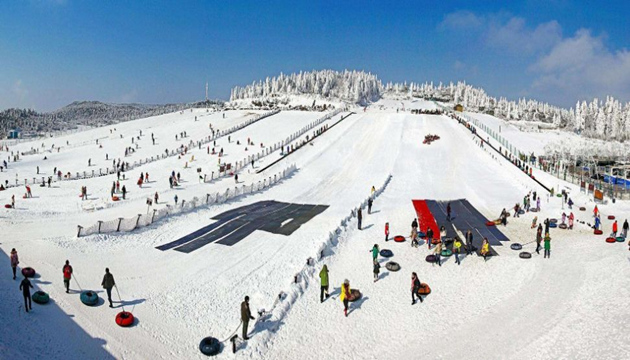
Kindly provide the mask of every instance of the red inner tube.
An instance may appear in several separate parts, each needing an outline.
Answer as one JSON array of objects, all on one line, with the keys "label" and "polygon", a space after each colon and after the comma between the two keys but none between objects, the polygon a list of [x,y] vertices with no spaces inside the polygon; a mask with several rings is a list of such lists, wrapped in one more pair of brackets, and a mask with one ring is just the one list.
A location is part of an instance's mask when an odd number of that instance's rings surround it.
[{"label": "red inner tube", "polygon": [[123,327],[127,327],[132,325],[133,324],[135,319],[134,318],[133,314],[129,312],[122,311],[116,315],[116,322],[119,326]]},{"label": "red inner tube", "polygon": [[613,215],[609,215],[607,218],[610,220],[614,220],[615,218],[615,216]]},{"label": "red inner tube", "polygon": [[421,283],[421,285],[418,291],[418,294],[421,295],[427,295],[431,293],[431,290],[427,283]]},{"label": "red inner tube", "polygon": [[399,242],[403,242],[405,241],[405,237],[401,235],[398,235],[394,237],[394,241]]},{"label": "red inner tube", "polygon": [[609,243],[615,243],[616,241],[616,239],[612,237],[610,237],[606,239],[606,242]]},{"label": "red inner tube", "polygon": [[603,231],[598,229],[596,229],[595,231],[594,229],[594,234],[597,235],[602,235],[603,233]]},{"label": "red inner tube", "polygon": [[487,224],[485,225],[489,226],[493,226],[497,225],[492,221],[489,221],[485,223]]}]

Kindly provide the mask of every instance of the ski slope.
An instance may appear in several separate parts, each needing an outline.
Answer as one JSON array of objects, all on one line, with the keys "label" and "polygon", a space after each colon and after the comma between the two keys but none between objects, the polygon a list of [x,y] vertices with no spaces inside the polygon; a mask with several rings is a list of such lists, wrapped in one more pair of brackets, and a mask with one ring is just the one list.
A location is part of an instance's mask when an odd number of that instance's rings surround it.
[{"label": "ski slope", "polygon": [[[539,217],[560,217],[563,210],[560,198],[547,198],[543,189],[512,165],[476,144],[471,133],[449,117],[396,111],[400,101],[384,100],[348,117],[261,174],[255,172],[281,156],[275,152],[239,172],[239,183],[257,182],[293,163],[299,168],[293,175],[267,190],[177,216],[133,232],[76,237],[76,226],[147,212],[146,198],[158,191],[163,207],[177,194],[181,200],[235,186],[231,176],[200,184],[195,168],[216,169],[218,157],[193,146],[183,158],[171,157],[136,168],[125,175],[129,198],[111,205],[108,194],[116,175],[56,182],[52,188],[33,187],[34,199],[22,199],[23,187],[0,192],[0,201],[8,202],[16,194],[16,209],[0,209],[2,227],[0,281],[0,321],[9,325],[0,330],[0,350],[17,360],[47,353],[50,358],[156,358],[181,359],[202,358],[197,346],[204,336],[226,339],[239,324],[240,302],[248,294],[252,310],[265,309],[263,320],[250,324],[250,339],[233,355],[228,344],[218,358],[311,359],[332,358],[345,354],[356,359],[475,358],[624,358],[630,349],[623,340],[630,317],[625,305],[630,299],[626,245],[606,243],[577,221],[575,231],[552,229],[552,259],[522,259],[508,246],[515,241],[525,245],[525,250],[533,251],[532,213],[511,219],[502,231],[511,241],[493,248],[499,254],[485,262],[477,255],[462,257],[461,267],[448,257],[440,268],[424,261],[428,247],[384,241],[383,226],[389,221],[391,234],[409,235],[411,222],[416,216],[411,200],[418,199],[450,200],[466,199],[488,219],[496,219],[503,208],[509,209],[530,191],[537,191],[544,199]],[[9,167],[9,171],[32,174],[34,166],[50,173],[50,165],[79,170],[87,166],[87,158],[104,166],[104,150],[119,154],[129,145],[126,134],[143,134],[137,156],[151,154],[150,132],[160,141],[157,152],[180,145],[173,135],[186,131],[192,140],[208,136],[208,122],[221,129],[246,121],[256,113],[241,109],[212,115],[204,110],[164,115],[115,125],[117,131],[126,135],[108,137],[109,127],[67,135],[68,146],[43,161],[43,154],[29,155]],[[157,248],[214,223],[217,214],[267,201],[327,206],[325,210],[286,235],[258,229],[233,244],[209,243],[188,253]],[[257,145],[278,143],[326,113],[283,111],[235,132],[230,138],[216,140],[226,155],[221,161],[240,161],[253,150],[244,148],[248,137]],[[39,273],[32,285],[49,293],[53,302],[25,314],[17,281],[11,280],[7,257],[12,247],[18,250],[21,266],[32,266]],[[114,293],[114,310],[102,305],[88,308],[79,301],[79,288],[99,291],[105,266],[114,274],[122,303]],[[370,249],[374,243],[391,250],[402,271],[389,273],[383,265],[379,282],[373,283]],[[371,186],[380,187],[391,174],[391,181],[375,201],[372,215],[363,210],[363,231],[356,230],[356,218],[343,227],[342,221],[370,195]],[[348,318],[344,317],[337,290],[346,277],[365,297],[352,305]],[[410,305],[410,275],[413,270],[434,290],[422,304]],[[318,271],[324,263],[329,266],[333,296],[320,305]],[[564,182],[577,206],[588,206],[586,213],[574,209],[577,219],[591,220],[592,201]],[[603,214],[616,214],[621,223],[630,213],[630,204],[621,201],[599,206]],[[123,306],[138,318],[132,328],[118,328],[113,319]],[[68,258],[76,271],[69,295],[63,289],[61,267]],[[170,190],[167,179],[171,171],[182,172],[181,187]],[[141,188],[134,184],[140,172],[149,172],[151,181]],[[421,143],[427,133],[441,136],[429,146]],[[82,201],[78,196],[80,186],[87,186],[90,200]],[[422,108],[422,103],[407,101],[404,109]],[[23,151],[42,144],[21,143]],[[321,124],[330,126],[339,120],[340,115]],[[605,233],[610,231],[611,221],[603,219]],[[338,241],[328,240],[339,228]],[[102,150],[94,142],[104,136]],[[310,257],[316,260],[313,266],[305,265]],[[85,206],[86,201],[102,206]],[[541,181],[552,181],[541,174]]]}]

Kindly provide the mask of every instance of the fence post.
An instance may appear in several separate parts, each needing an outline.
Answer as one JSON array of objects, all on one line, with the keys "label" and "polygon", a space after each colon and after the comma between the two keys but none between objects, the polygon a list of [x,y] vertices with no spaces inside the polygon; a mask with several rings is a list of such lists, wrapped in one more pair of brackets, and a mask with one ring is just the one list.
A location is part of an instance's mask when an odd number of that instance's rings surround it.
[{"label": "fence post", "polygon": [[101,231],[101,226],[103,222],[104,221],[98,221],[99,226],[98,227],[98,232],[100,235]]},{"label": "fence post", "polygon": [[124,218],[119,218],[119,223],[118,221],[117,230],[115,231],[119,232],[120,230],[120,226],[123,219]]},{"label": "fence post", "polygon": [[138,214],[138,215],[134,229],[138,227],[140,216],[141,218],[142,214]]},{"label": "fence post", "polygon": [[153,209],[153,213],[151,223],[155,222],[154,221],[155,215],[157,211],[157,209]]},{"label": "fence post", "polygon": [[187,200],[182,200],[182,204],[181,207],[183,208],[186,201]]},{"label": "fence post", "polygon": [[82,226],[78,225],[77,228],[78,226],[78,230],[77,237],[80,237],[81,235],[81,231],[83,228]]}]

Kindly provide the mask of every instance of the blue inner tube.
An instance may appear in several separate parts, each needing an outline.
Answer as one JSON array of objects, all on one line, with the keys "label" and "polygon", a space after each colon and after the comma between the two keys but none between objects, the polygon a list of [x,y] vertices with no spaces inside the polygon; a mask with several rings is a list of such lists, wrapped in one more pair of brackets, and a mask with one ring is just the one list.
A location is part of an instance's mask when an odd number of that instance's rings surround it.
[{"label": "blue inner tube", "polygon": [[199,345],[199,350],[205,355],[209,356],[213,356],[219,354],[221,350],[221,344],[218,339],[217,339],[213,337],[207,337],[203,339],[202,339]]},{"label": "blue inner tube", "polygon": [[424,238],[426,237],[426,233],[423,232],[419,232],[418,235],[419,238]]},{"label": "blue inner tube", "polygon": [[81,302],[85,304],[85,305],[92,306],[96,305],[98,302],[98,297],[97,293],[93,291],[88,290],[86,291],[81,292],[80,297]]},{"label": "blue inner tube", "polygon": [[520,250],[522,249],[522,245],[518,243],[515,243],[510,246],[512,250]]},{"label": "blue inner tube", "polygon": [[391,250],[387,249],[383,249],[380,251],[380,255],[384,257],[388,258],[393,256],[393,252]]},{"label": "blue inner tube", "polygon": [[550,222],[549,225],[550,228],[555,228],[557,227],[557,223]]},{"label": "blue inner tube", "polygon": [[557,222],[559,221],[555,218],[553,218],[548,221],[552,224],[558,223]]},{"label": "blue inner tube", "polygon": [[618,236],[616,239],[617,242],[624,242],[625,240],[625,238],[621,236]]}]

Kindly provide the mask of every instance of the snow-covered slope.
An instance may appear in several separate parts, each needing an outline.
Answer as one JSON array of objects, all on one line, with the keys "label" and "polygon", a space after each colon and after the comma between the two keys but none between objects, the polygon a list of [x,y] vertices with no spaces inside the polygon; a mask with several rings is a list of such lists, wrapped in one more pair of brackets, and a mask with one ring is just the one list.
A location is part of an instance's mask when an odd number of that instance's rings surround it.
[{"label": "snow-covered slope", "polygon": [[[539,219],[562,215],[560,198],[547,198],[542,188],[510,164],[476,145],[470,132],[447,116],[408,114],[411,108],[434,109],[434,103],[405,101],[406,112],[396,112],[400,102],[383,100],[340,121],[339,115],[321,124],[329,130],[262,173],[256,173],[281,155],[273,152],[239,174],[239,182],[259,182],[292,163],[299,168],[293,175],[267,190],[165,220],[134,232],[76,238],[76,225],[147,212],[146,199],[158,191],[161,201],[157,206],[173,205],[174,193],[181,198],[219,191],[235,185],[232,177],[209,183],[198,183],[196,169],[217,167],[218,156],[193,147],[184,158],[171,157],[136,168],[126,176],[129,199],[98,211],[87,211],[77,195],[84,184],[91,198],[106,200],[115,175],[55,183],[53,189],[33,187],[33,199],[22,199],[23,187],[0,192],[0,202],[9,203],[11,195],[16,195],[16,209],[0,209],[2,229],[0,279],[0,322],[0,350],[15,360],[48,354],[50,358],[202,358],[197,345],[206,335],[226,339],[240,323],[240,302],[249,294],[252,310],[265,309],[261,322],[250,323],[251,337],[234,356],[227,345],[219,358],[316,359],[337,357],[341,354],[360,359],[471,358],[623,358],[630,349],[622,340],[630,314],[625,305],[630,299],[626,245],[606,243],[581,223],[573,231],[553,230],[551,260],[537,256],[525,261],[507,246],[495,247],[499,255],[485,262],[475,255],[464,258],[460,267],[450,258],[440,268],[425,262],[427,247],[411,248],[408,243],[384,243],[383,224],[389,221],[392,234],[408,235],[415,213],[411,199],[466,199],[491,220],[535,189],[544,199]],[[209,136],[209,123],[221,129],[246,121],[254,112],[234,110],[221,114],[180,112],[116,125],[116,134],[105,127],[67,136],[68,145],[44,160],[42,154],[25,156],[0,175],[12,181],[16,173],[32,175],[35,167],[49,175],[53,166],[80,172],[90,157],[96,166],[106,166],[104,152],[123,156],[131,136],[143,131],[136,157],[147,156],[181,145],[174,135],[186,131],[192,140]],[[259,229],[233,244],[211,243],[190,252],[156,249],[217,221],[216,215],[245,206],[255,206],[263,201],[327,206],[288,235]],[[284,111],[237,131],[228,138],[218,138],[216,148],[224,148],[226,162],[241,160],[252,149],[245,150],[248,137],[256,144],[279,143],[326,113]],[[39,276],[33,284],[49,293],[53,302],[45,306],[34,305],[34,313],[24,314],[17,281],[10,280],[7,255],[13,247],[19,251],[21,266],[35,267]],[[331,268],[331,290],[337,290],[345,277],[365,294],[362,301],[353,304],[348,318],[344,318],[338,293],[320,305],[317,273],[324,262]],[[105,267],[113,271],[122,302],[114,292],[114,310],[102,305],[88,308],[79,301],[78,289],[100,290]],[[391,274],[383,267],[380,281],[372,282],[370,247],[375,243],[391,249],[402,270]],[[513,241],[533,250],[532,214],[525,214],[501,230]],[[363,231],[356,230],[356,219],[343,226],[344,219],[369,196],[372,186],[380,187],[391,174],[391,182],[376,199],[372,215],[364,211]],[[410,305],[410,275],[413,270],[434,289],[422,304]],[[602,212],[623,219],[630,213],[630,205],[621,201],[599,207]],[[113,320],[123,306],[138,318],[133,328],[119,328]],[[69,295],[63,289],[61,267],[68,258],[76,271]],[[167,179],[171,171],[182,172],[181,187],[170,189]],[[593,206],[589,199],[570,186],[575,205]],[[151,182],[140,188],[134,184],[140,172],[150,172]],[[422,143],[426,134],[438,134],[441,138],[428,146]],[[578,219],[590,221],[589,212],[574,211]],[[154,133],[160,145],[152,146],[150,132]],[[338,241],[330,242],[331,234],[339,230]],[[328,244],[323,259],[319,260],[323,244]],[[20,144],[26,150],[42,144]],[[611,222],[604,219],[604,227],[608,233]],[[317,261],[311,266],[305,265],[309,257]],[[541,174],[541,181],[552,181]]]}]

